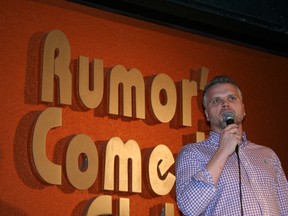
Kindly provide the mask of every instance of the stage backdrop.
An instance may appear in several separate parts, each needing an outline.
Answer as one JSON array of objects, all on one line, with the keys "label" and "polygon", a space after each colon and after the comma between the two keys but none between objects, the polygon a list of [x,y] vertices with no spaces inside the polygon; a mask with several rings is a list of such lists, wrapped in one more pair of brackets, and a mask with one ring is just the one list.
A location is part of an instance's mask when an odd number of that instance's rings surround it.
[{"label": "stage backdrop", "polygon": [[246,112],[244,127],[250,141],[270,147],[279,155],[286,173],[288,174],[287,140],[283,139],[287,131],[287,101],[288,62],[286,58],[215,40],[185,32],[65,1],[43,1],[39,0],[23,1],[1,1],[0,14],[0,59],[1,124],[0,137],[0,168],[1,172],[0,189],[0,215],[95,215],[100,214],[127,215],[180,215],[175,202],[175,178],[174,165],[179,149],[187,143],[203,139],[210,129],[205,121],[200,101],[203,87],[207,81],[215,75],[226,74],[237,80],[242,87]]}]

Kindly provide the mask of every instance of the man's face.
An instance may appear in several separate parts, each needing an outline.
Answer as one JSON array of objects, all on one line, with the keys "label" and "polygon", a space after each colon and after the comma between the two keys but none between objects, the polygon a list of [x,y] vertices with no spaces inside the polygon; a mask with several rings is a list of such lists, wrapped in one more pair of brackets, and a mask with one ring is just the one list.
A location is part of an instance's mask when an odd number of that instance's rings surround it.
[{"label": "man's face", "polygon": [[220,132],[224,129],[223,122],[223,116],[225,112],[231,112],[235,115],[234,121],[236,124],[241,125],[245,114],[244,105],[242,101],[242,97],[238,89],[234,85],[230,84],[216,84],[210,88],[206,94],[206,105],[205,114],[208,121],[210,121],[211,129],[216,132]]}]

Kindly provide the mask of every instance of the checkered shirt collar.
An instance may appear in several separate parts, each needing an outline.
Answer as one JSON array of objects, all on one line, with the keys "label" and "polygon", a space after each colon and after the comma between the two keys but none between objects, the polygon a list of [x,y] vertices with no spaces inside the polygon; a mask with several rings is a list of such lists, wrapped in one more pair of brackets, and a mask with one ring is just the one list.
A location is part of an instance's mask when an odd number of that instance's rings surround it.
[{"label": "checkered shirt collar", "polygon": [[[220,134],[216,132],[212,131],[210,131],[209,135],[210,135],[207,140],[208,141],[210,146],[212,146],[217,147],[219,142],[220,136]],[[242,141],[241,146],[243,146],[243,147],[248,144],[247,139],[245,132],[242,132]]]}]

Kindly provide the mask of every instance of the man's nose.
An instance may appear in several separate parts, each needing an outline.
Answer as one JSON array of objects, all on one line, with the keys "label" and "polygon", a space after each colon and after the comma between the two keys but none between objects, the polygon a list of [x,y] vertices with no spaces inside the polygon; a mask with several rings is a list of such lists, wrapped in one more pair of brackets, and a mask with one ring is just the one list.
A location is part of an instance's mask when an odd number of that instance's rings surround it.
[{"label": "man's nose", "polygon": [[222,103],[222,107],[225,108],[229,107],[230,105],[229,106],[229,101],[227,99],[223,99]]}]

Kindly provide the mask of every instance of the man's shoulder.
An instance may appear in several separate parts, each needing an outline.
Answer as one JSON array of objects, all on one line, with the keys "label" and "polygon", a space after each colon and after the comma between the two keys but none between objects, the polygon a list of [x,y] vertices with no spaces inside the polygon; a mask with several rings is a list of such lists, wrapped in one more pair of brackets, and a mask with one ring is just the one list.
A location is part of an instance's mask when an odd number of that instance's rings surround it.
[{"label": "man's shoulder", "polygon": [[202,152],[204,149],[211,148],[211,146],[209,146],[207,139],[205,140],[193,143],[188,143],[183,146],[180,150],[181,155],[182,154],[191,153]]},{"label": "man's shoulder", "polygon": [[271,155],[276,155],[276,154],[273,149],[272,149],[269,147],[262,145],[250,142],[249,141],[249,145],[247,145],[247,148],[253,151],[253,152],[257,152],[259,155],[259,153],[263,153]]},{"label": "man's shoulder", "polygon": [[264,150],[273,151],[271,148],[264,145],[259,144],[251,142],[252,141],[249,141],[249,145],[246,145],[250,147],[249,148],[261,150]]}]

